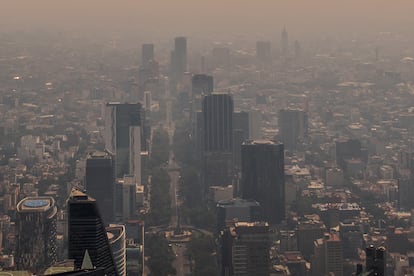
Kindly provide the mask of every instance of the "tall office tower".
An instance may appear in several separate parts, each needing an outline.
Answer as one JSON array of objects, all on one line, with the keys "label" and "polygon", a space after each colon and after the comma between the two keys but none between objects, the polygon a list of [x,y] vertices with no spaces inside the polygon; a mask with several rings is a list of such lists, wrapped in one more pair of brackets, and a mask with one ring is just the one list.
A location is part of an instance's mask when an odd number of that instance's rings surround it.
[{"label": "tall office tower", "polygon": [[105,275],[112,275],[117,276],[118,274],[105,228],[95,199],[91,198],[86,194],[74,189],[71,193],[67,202],[68,210],[68,241],[69,245],[68,254],[68,258],[74,260],[75,269],[79,269],[81,268],[85,253],[87,251],[94,266],[98,268],[105,268]]},{"label": "tall office tower", "polygon": [[131,244],[127,244],[126,253],[127,262],[126,269],[127,273],[125,273],[129,276],[141,276],[143,275],[142,270],[143,272],[143,263],[144,258],[141,245],[132,243]]},{"label": "tall office tower", "polygon": [[211,93],[210,95],[206,95],[203,100],[202,108],[204,123],[204,151],[217,151],[232,152],[233,113],[233,109],[234,109],[232,96],[226,93]]},{"label": "tall office tower", "polygon": [[343,275],[343,257],[342,242],[338,234],[330,234],[329,238],[325,240],[325,271],[328,273],[335,273],[333,274],[339,276]]},{"label": "tall office tower", "polygon": [[284,27],[282,32],[281,35],[281,50],[282,56],[283,58],[287,58],[289,53],[288,44],[288,34],[285,27]]},{"label": "tall office tower", "polygon": [[117,200],[119,200],[120,204],[118,204],[119,208],[119,213],[123,221],[126,221],[130,219],[134,218],[135,213],[136,209],[136,190],[137,184],[133,175],[125,175],[122,179],[118,179],[117,182],[118,187],[116,188],[119,192]]},{"label": "tall office tower", "polygon": [[98,207],[102,214],[102,218],[105,224],[108,224],[114,220],[114,216],[115,179],[114,174],[114,162],[111,155],[105,152],[94,152],[88,156],[86,162],[85,185],[88,194],[97,200]]},{"label": "tall office tower", "polygon": [[338,234],[334,233],[330,234],[326,234],[325,238],[318,239],[314,241],[314,253],[311,260],[312,274],[314,276],[324,275],[328,275],[343,276],[343,266],[342,243]]},{"label": "tall office tower", "polygon": [[41,273],[49,266],[57,261],[56,225],[57,223],[57,209],[53,197],[26,197],[17,204],[17,218],[16,223],[17,241],[17,245],[15,257],[16,265],[19,270],[28,270],[34,273]]},{"label": "tall office tower", "polygon": [[308,127],[308,117],[307,113],[301,110],[293,109],[281,109],[278,115],[279,135],[287,150],[295,151],[300,141],[304,139],[307,135]]},{"label": "tall office tower", "polygon": [[347,221],[345,222],[340,222],[339,226],[340,236],[341,240],[343,244],[343,257],[346,259],[358,259],[359,257],[358,251],[363,248],[364,241],[362,225],[355,221]]},{"label": "tall office tower", "polygon": [[142,47],[142,61],[143,67],[147,67],[150,62],[154,60],[154,44],[143,44]]},{"label": "tall office tower", "polygon": [[266,64],[271,63],[271,42],[269,41],[257,41],[256,44],[256,57],[259,62]]},{"label": "tall office tower", "polygon": [[125,229],[125,225],[111,224],[106,229],[107,235],[112,252],[112,254],[116,267],[119,276],[126,276],[126,250]]},{"label": "tall office tower", "polygon": [[210,93],[213,92],[214,86],[214,84],[213,77],[208,75],[202,74],[196,74],[192,76],[192,96],[193,98],[197,96],[198,95],[205,95]]},{"label": "tall office tower", "polygon": [[242,144],[241,151],[242,168],[241,172],[242,174],[241,185],[239,193],[243,199],[253,199],[259,202],[262,208],[262,215],[264,220],[272,224],[280,224],[285,217],[285,192],[284,169],[284,145],[273,141],[263,140],[250,140]]},{"label": "tall office tower", "polygon": [[386,262],[387,264],[386,255],[386,249],[383,247],[379,247],[377,248],[372,245],[371,245],[365,249],[366,254],[366,259],[365,274],[356,274],[359,275],[375,275],[382,276],[387,275],[386,272]]},{"label": "tall office tower", "polygon": [[105,110],[105,146],[108,151],[115,155],[115,177],[121,177],[132,174],[136,176],[137,182],[141,183],[141,154],[142,144],[146,142],[145,133],[145,117],[140,103],[122,103],[107,103]]},{"label": "tall office tower", "polygon": [[237,111],[233,113],[233,153],[234,165],[236,170],[240,170],[241,168],[241,146],[244,141],[249,139],[249,132],[250,134],[249,127],[249,115],[251,115],[247,112],[241,111]]},{"label": "tall office tower", "polygon": [[270,274],[270,256],[269,254],[270,246],[269,225],[265,222],[236,222],[233,226],[226,229],[220,234],[221,252],[221,276],[234,275],[251,275],[266,276]]},{"label": "tall office tower", "polygon": [[262,115],[260,110],[259,109],[256,109],[249,111],[249,135],[250,139],[261,139],[263,138],[262,129]]},{"label": "tall office tower", "polygon": [[177,81],[181,81],[184,74],[187,70],[187,38],[185,37],[176,37],[175,40],[175,47],[173,53],[172,59],[173,73],[172,71],[175,80]]},{"label": "tall office tower", "polygon": [[203,176],[204,182],[204,187],[206,190],[211,186],[224,186],[228,185],[232,182],[233,166],[232,154],[233,148],[233,100],[230,94],[216,93],[212,93],[204,97],[202,105],[203,120],[204,164]]}]

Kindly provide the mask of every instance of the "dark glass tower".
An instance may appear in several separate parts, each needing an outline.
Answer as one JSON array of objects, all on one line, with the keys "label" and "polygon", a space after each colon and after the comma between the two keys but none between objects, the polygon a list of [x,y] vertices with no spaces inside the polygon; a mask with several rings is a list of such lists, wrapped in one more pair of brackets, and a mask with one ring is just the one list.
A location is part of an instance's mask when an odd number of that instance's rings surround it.
[{"label": "dark glass tower", "polygon": [[212,93],[204,97],[202,105],[203,137],[203,141],[204,145],[203,150],[203,159],[204,163],[203,176],[204,187],[206,191],[211,186],[225,186],[232,183],[233,165],[233,98],[228,94]]},{"label": "dark glass tower", "polygon": [[174,57],[175,65],[175,70],[177,74],[177,77],[181,78],[183,75],[187,70],[187,38],[183,36],[180,36],[175,38],[174,43],[174,51],[175,59]]},{"label": "dark glass tower", "polygon": [[27,197],[18,203],[17,208],[17,219],[16,223],[17,231],[17,246],[15,255],[17,268],[21,270],[28,270],[34,273],[42,273],[44,269],[56,262],[57,258],[56,230],[57,216],[57,209],[55,205],[55,200],[51,197]]},{"label": "dark glass tower", "polygon": [[242,179],[239,194],[244,199],[253,199],[259,202],[262,208],[262,215],[265,220],[272,224],[279,224],[285,218],[285,192],[284,169],[284,145],[275,142],[266,140],[251,140],[242,144]]},{"label": "dark glass tower", "polygon": [[105,148],[111,153],[115,155],[115,177],[122,177],[128,174],[132,174],[130,166],[131,165],[130,160],[135,159],[130,156],[131,150],[131,138],[136,134],[135,128],[140,128],[141,145],[135,145],[136,147],[144,149],[146,138],[144,113],[140,103],[120,103],[117,102],[113,103],[107,103],[105,113]]},{"label": "dark glass tower", "polygon": [[68,201],[68,228],[69,258],[74,260],[75,269],[80,269],[87,249],[92,263],[95,267],[104,269],[106,275],[111,275],[118,276],[118,275],[112,254],[106,231],[97,206],[96,200],[77,190],[72,190],[71,194]]},{"label": "dark glass tower", "polygon": [[308,118],[307,113],[302,110],[294,109],[281,109],[278,115],[278,119],[280,138],[284,145],[286,150],[295,151],[300,141],[303,141],[307,135],[308,127]]},{"label": "dark glass tower", "polygon": [[214,84],[213,77],[208,75],[202,74],[196,74],[192,76],[192,95],[193,97],[197,95],[208,94],[214,91]]},{"label": "dark glass tower", "polygon": [[142,63],[144,67],[147,67],[150,62],[154,60],[154,44],[143,44],[142,47]]},{"label": "dark glass tower", "polygon": [[233,114],[233,100],[231,95],[222,93],[213,93],[204,97],[202,105],[202,109],[204,122],[204,151],[213,151],[232,152]]},{"label": "dark glass tower", "polygon": [[115,180],[114,175],[114,163],[110,154],[103,152],[95,152],[88,156],[86,163],[86,167],[85,184],[88,194],[97,200],[98,206],[102,213],[102,218],[105,224],[106,225],[112,222],[114,218],[114,198],[115,194],[114,183]]}]

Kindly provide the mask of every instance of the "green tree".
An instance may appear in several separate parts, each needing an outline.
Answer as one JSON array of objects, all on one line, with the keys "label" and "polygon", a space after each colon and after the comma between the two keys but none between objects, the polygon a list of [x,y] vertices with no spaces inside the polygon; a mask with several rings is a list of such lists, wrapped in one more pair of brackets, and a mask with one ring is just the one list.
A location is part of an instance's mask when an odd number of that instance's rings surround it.
[{"label": "green tree", "polygon": [[164,235],[160,234],[154,234],[146,236],[145,248],[145,252],[149,259],[147,265],[150,271],[150,275],[158,276],[162,276],[173,275],[176,273],[175,269],[171,266],[175,258],[174,254],[169,244]]},{"label": "green tree", "polygon": [[200,276],[217,275],[217,265],[215,257],[215,246],[214,242],[210,236],[204,235],[194,235],[189,243],[188,247],[188,251],[191,257],[194,261],[195,265],[193,273],[196,276]]}]

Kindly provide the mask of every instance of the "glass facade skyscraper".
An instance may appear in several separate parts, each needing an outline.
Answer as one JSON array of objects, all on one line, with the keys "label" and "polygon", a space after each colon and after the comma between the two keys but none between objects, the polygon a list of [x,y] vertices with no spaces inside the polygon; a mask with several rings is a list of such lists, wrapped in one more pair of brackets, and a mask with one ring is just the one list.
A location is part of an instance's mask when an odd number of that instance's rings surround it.
[{"label": "glass facade skyscraper", "polygon": [[89,155],[86,161],[86,165],[85,184],[88,194],[97,200],[97,203],[102,213],[102,218],[106,225],[114,220],[114,197],[115,193],[114,184],[115,179],[114,176],[114,163],[111,155],[104,152],[96,152]]},{"label": "glass facade skyscraper", "polygon": [[15,258],[17,268],[21,270],[28,270],[34,273],[40,273],[52,264],[56,262],[57,258],[56,230],[57,216],[57,209],[53,197],[26,197],[17,204],[17,218],[16,222],[17,232],[17,246]]},{"label": "glass facade skyscraper", "polygon": [[267,221],[271,224],[277,224],[281,223],[285,216],[285,192],[284,169],[284,145],[273,141],[265,140],[250,140],[242,144],[242,177],[240,191],[240,196],[244,199],[254,199],[260,203],[262,210],[263,219]]},{"label": "glass facade skyscraper", "polygon": [[117,270],[115,264],[105,228],[95,199],[91,198],[86,194],[77,190],[73,190],[68,201],[68,226],[69,258],[74,260],[75,268],[80,270],[85,253],[87,249],[93,265],[98,268],[104,268],[106,275],[118,276]]}]

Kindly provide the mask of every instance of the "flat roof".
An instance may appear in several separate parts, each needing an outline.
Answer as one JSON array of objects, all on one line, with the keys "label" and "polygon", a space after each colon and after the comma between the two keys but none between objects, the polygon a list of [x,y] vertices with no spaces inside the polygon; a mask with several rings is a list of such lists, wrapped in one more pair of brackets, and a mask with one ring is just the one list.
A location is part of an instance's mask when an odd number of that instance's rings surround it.
[{"label": "flat roof", "polygon": [[43,212],[48,210],[54,206],[55,205],[55,201],[53,197],[26,197],[18,203],[17,207],[17,211],[20,212]]}]

